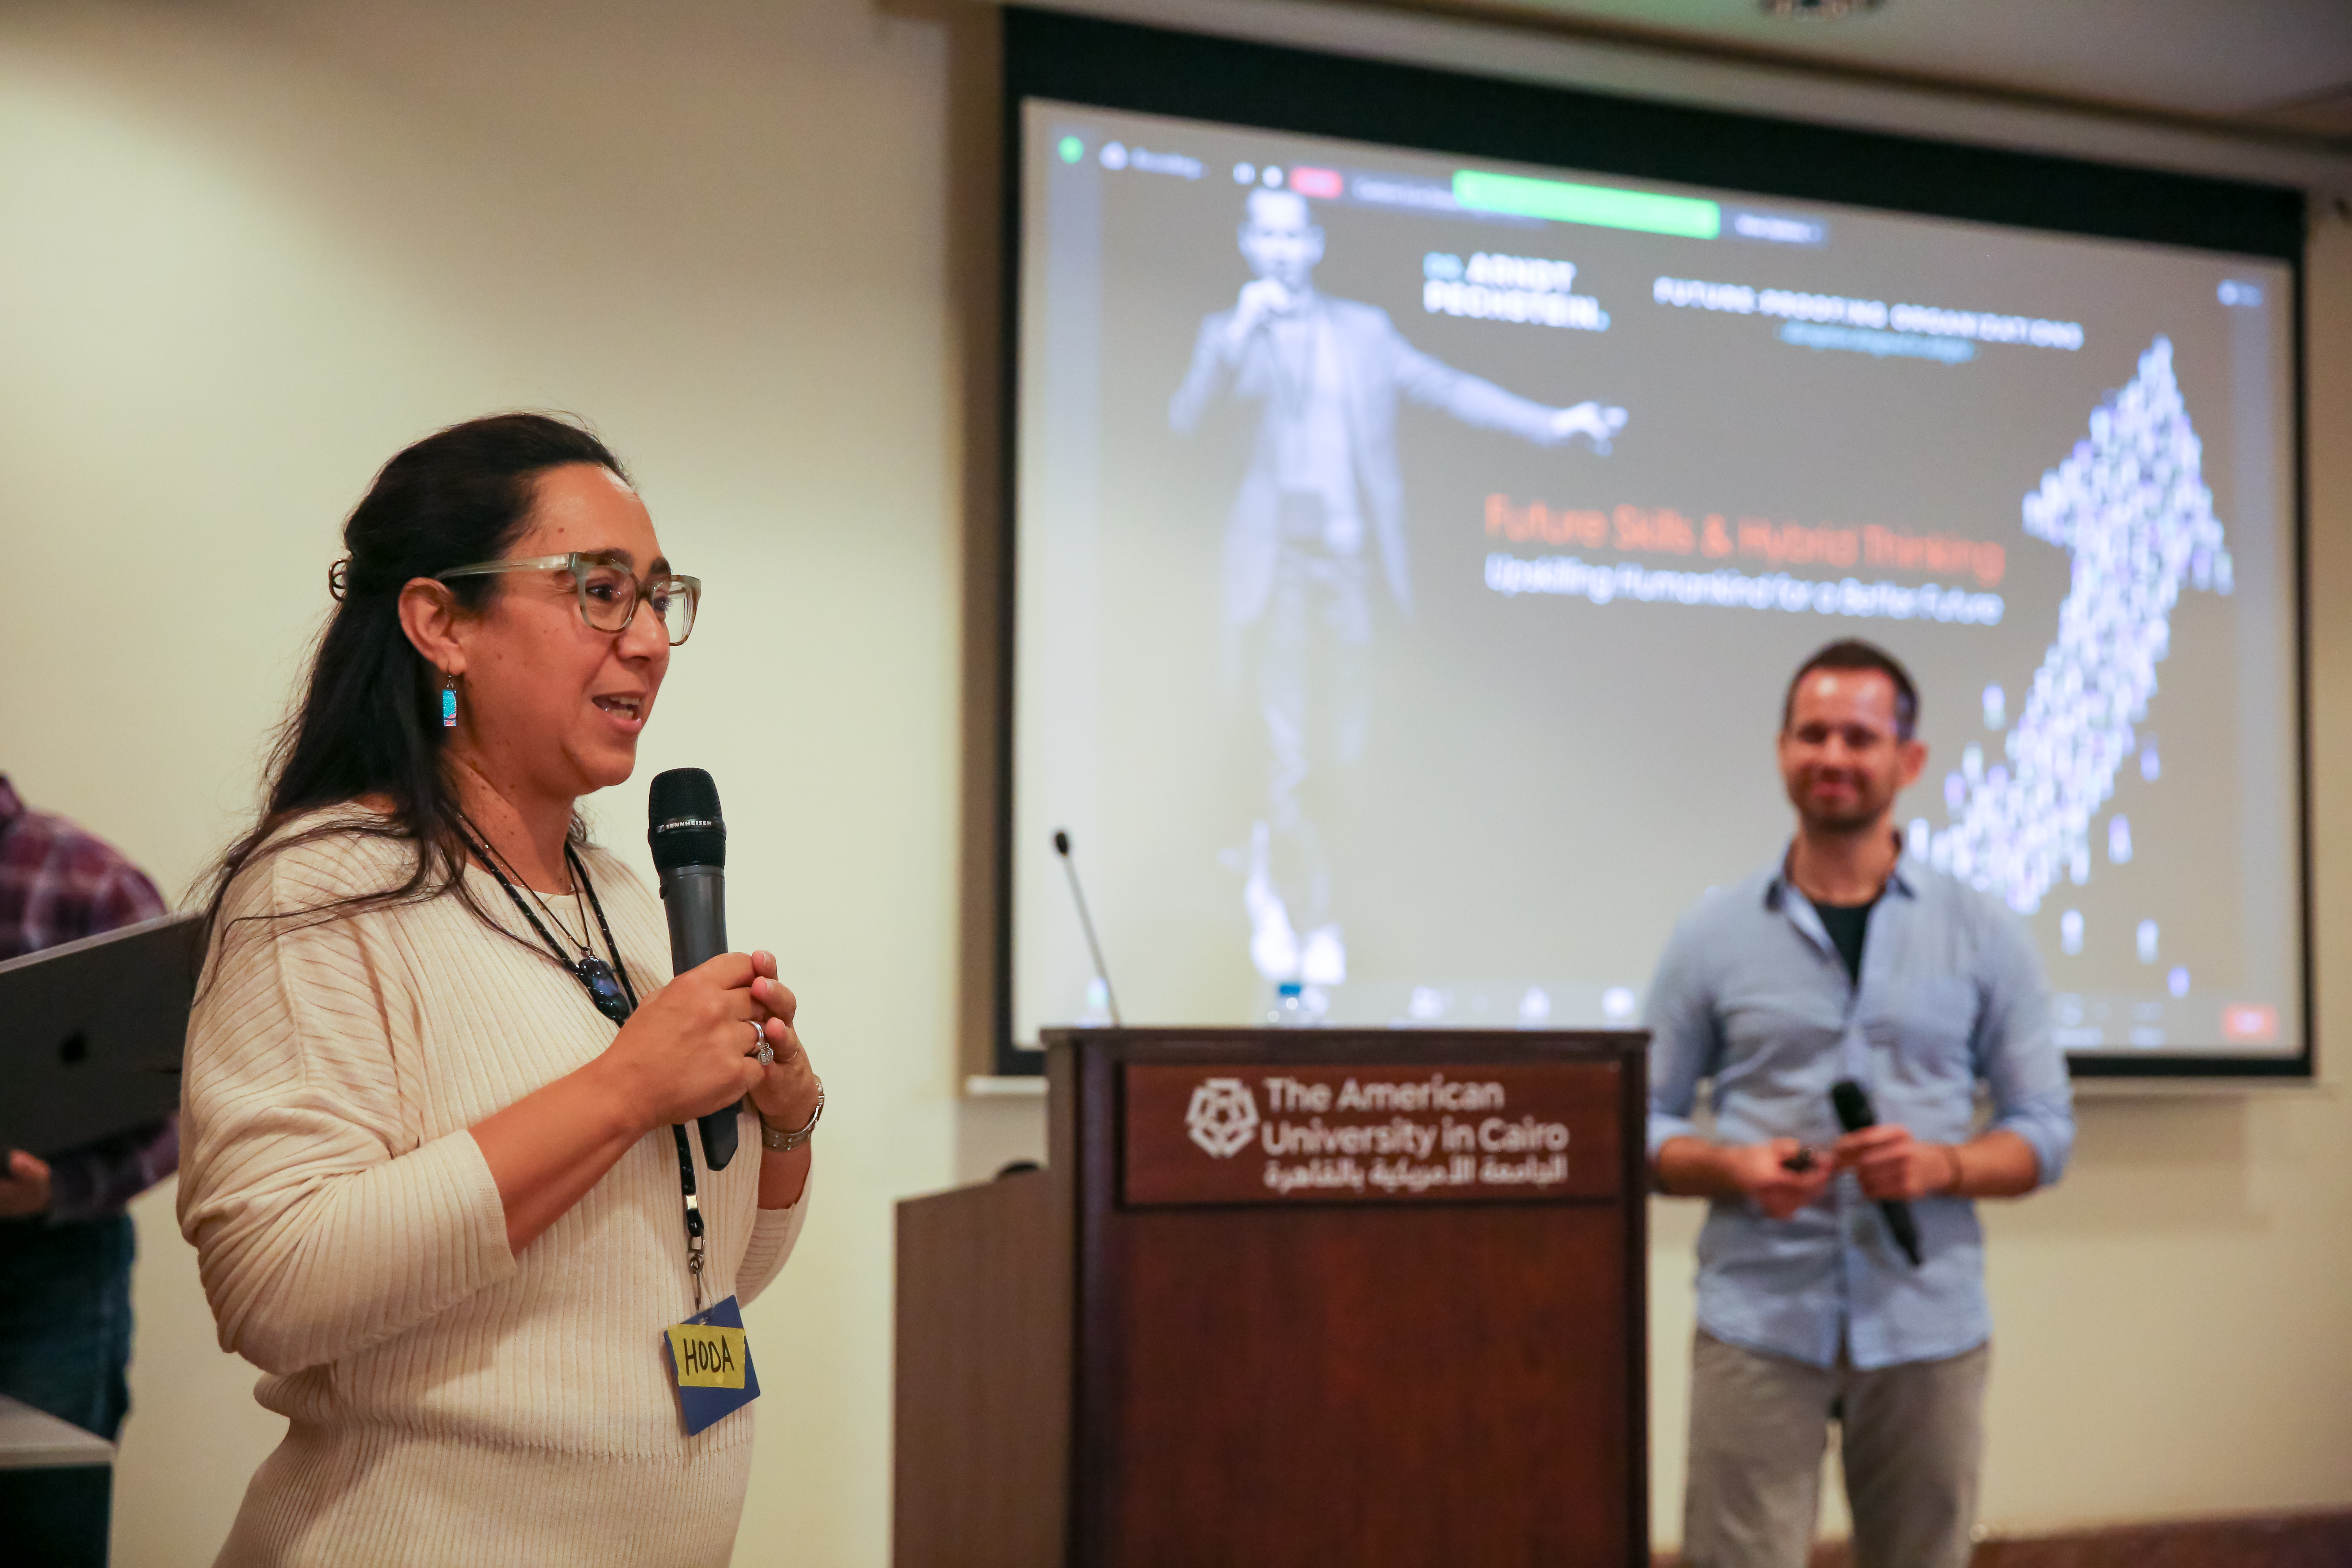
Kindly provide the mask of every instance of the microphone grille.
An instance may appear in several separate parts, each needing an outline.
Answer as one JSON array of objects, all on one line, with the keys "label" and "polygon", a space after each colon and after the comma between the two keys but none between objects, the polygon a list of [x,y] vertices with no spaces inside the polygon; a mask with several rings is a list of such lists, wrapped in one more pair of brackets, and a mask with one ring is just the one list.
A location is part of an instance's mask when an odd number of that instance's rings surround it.
[{"label": "microphone grille", "polygon": [[725,859],[725,829],[715,783],[708,772],[695,767],[668,770],[656,776],[650,788],[648,839],[656,868],[665,871],[689,865],[724,868]]}]

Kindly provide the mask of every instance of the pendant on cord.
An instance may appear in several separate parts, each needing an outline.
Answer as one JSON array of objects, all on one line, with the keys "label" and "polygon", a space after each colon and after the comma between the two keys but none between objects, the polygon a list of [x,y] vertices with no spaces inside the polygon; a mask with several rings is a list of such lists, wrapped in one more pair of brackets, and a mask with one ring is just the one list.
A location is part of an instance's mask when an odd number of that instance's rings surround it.
[{"label": "pendant on cord", "polygon": [[598,1011],[616,1025],[625,1024],[632,1010],[616,973],[604,960],[592,954],[575,961],[571,966],[588,991]]}]

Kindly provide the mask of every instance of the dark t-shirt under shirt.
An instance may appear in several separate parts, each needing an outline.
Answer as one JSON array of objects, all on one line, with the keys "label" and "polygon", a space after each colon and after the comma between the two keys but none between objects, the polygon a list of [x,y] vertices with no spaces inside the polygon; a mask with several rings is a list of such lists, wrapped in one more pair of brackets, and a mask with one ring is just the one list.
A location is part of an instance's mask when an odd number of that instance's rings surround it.
[{"label": "dark t-shirt under shirt", "polygon": [[1869,916],[1877,900],[1857,905],[1838,905],[1817,901],[1814,908],[1853,980],[1857,984]]}]

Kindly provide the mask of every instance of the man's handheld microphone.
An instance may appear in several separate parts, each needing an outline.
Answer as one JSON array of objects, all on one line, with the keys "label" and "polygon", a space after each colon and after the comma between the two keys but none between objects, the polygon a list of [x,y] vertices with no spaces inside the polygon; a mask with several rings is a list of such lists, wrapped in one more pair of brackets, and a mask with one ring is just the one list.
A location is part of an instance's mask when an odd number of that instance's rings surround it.
[{"label": "man's handheld microphone", "polygon": [[[1860,1084],[1848,1079],[1833,1084],[1831,1095],[1837,1118],[1846,1132],[1854,1132],[1876,1125],[1874,1114],[1866,1093]],[[1922,1251],[1914,1215],[1906,1200],[1882,1200],[1878,1205],[1891,1236],[1915,1268],[1922,1264]]]},{"label": "man's handheld microphone", "polygon": [[[663,772],[652,781],[649,804],[649,841],[667,919],[675,973],[681,974],[728,950],[724,914],[725,829],[714,781],[704,769],[684,768]],[[731,1161],[738,1146],[740,1102],[698,1119],[708,1167],[720,1170]]]},{"label": "man's handheld microphone", "polygon": [[1066,830],[1055,829],[1052,842],[1056,854],[1061,858],[1098,978],[1102,981],[1108,1007],[1114,1027],[1123,1026],[1109,979],[1071,855],[1070,840]]}]

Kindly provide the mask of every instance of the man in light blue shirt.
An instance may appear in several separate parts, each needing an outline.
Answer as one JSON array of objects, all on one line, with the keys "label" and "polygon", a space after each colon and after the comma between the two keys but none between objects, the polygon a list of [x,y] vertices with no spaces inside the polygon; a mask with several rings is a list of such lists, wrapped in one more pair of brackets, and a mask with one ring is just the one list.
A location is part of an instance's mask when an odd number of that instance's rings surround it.
[{"label": "man in light blue shirt", "polygon": [[[1684,1554],[1688,1568],[1800,1568],[1810,1548],[1828,1424],[1838,1421],[1859,1568],[1963,1568],[1971,1552],[1990,1323],[1973,1198],[2016,1196],[2059,1178],[2074,1142],[2071,1095],[2039,958],[2014,916],[1987,897],[1905,854],[1892,821],[1896,797],[1922,771],[1916,689],[1897,662],[1870,644],[1843,641],[1814,654],[1790,684],[1777,746],[1799,829],[1780,862],[1706,899],[1677,926],[1652,985],[1649,1152],[1661,1190],[1711,1200],[1701,1239]],[[1850,1079],[1867,1091],[1879,1125],[1841,1136],[1831,1088]],[[1880,1204],[1909,1205],[1922,1258],[1915,1267],[1895,1242]],[[1712,1138],[1691,1121],[1701,1081],[1711,1081]],[[1990,1122],[1973,1131],[1978,1084],[1990,1091]]]}]

